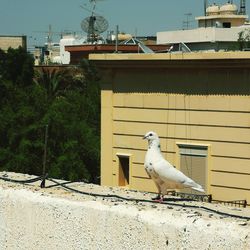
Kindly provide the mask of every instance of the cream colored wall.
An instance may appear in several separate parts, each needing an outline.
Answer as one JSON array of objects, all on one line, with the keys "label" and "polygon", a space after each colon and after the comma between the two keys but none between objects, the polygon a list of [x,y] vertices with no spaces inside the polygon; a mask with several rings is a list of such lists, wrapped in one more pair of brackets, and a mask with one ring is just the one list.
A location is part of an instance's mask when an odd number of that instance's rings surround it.
[{"label": "cream colored wall", "polygon": [[223,64],[220,59],[210,64],[207,59],[205,66],[201,67],[202,62],[188,61],[176,66],[175,63],[166,66],[162,60],[156,68],[154,61],[138,66],[138,61],[124,64],[118,60],[110,66],[101,66],[110,70],[104,70],[106,84],[103,85],[102,96],[102,185],[118,185],[118,161],[117,154],[125,154],[130,156],[130,184],[128,188],[149,191],[156,191],[155,186],[145,173],[143,165],[147,146],[142,137],[148,130],[155,130],[160,135],[163,154],[172,164],[179,168],[178,143],[186,143],[202,145],[207,145],[209,149],[208,161],[207,186],[208,193],[213,195],[213,199],[220,200],[235,200],[246,199],[250,204],[250,90],[249,86],[250,78],[250,72],[247,67],[250,67],[250,61],[243,60],[242,66],[239,62],[233,65],[227,61]]},{"label": "cream colored wall", "polygon": [[113,158],[112,160],[113,144],[112,138],[113,132],[113,107],[112,76],[112,72],[108,71],[104,74],[103,72],[102,82],[101,101],[101,132],[102,130],[101,137],[101,185],[117,185],[116,178],[113,178]]},{"label": "cream colored wall", "polygon": [[244,25],[244,24],[246,20],[245,18],[227,18],[226,16],[222,18],[223,17],[218,16],[217,18],[209,18],[206,20],[199,20],[199,22],[198,26],[201,27],[210,26],[214,26],[215,24],[215,22],[220,22],[221,24],[227,22],[231,23],[231,27],[238,27]]},{"label": "cream colored wall", "polygon": [[24,36],[9,36],[11,37],[5,36],[0,36],[0,48],[5,51],[7,51],[9,47],[16,49],[17,48],[20,46],[26,48],[26,37]]},{"label": "cream colored wall", "polygon": [[[178,157],[176,154],[176,147],[177,143],[204,144],[210,146],[211,150],[211,154],[209,157],[209,168],[208,193],[213,193],[213,198],[221,200],[247,199],[250,200],[250,170],[249,166],[250,162],[250,147],[249,143],[250,139],[249,127],[250,123],[250,98],[237,96],[233,97],[210,96],[204,97],[177,95],[167,95],[114,94],[113,125],[113,164],[117,164],[115,156],[117,152],[129,153],[133,155],[134,161],[132,165],[132,182],[130,188],[153,191],[151,180],[149,181],[143,167],[144,157],[146,150],[146,142],[141,139],[144,133],[150,130],[157,131],[161,138],[162,151],[167,159],[174,165],[178,167]],[[241,105],[241,110],[235,110],[231,105],[235,102]],[[241,192],[236,188],[242,188]]]}]

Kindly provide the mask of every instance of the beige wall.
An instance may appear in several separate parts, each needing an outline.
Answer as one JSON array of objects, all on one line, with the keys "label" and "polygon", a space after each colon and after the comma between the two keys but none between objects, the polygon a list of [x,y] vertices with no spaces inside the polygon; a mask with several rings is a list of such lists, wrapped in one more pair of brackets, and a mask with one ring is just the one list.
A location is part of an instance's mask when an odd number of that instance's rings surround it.
[{"label": "beige wall", "polygon": [[0,49],[7,51],[9,47],[16,49],[17,48],[20,46],[25,48],[26,50],[27,48],[27,40],[26,36],[0,36]]},{"label": "beige wall", "polygon": [[246,199],[250,204],[250,59],[242,59],[248,54],[215,54],[207,55],[194,53],[188,55],[189,59],[183,58],[167,55],[165,61],[160,54],[157,61],[157,55],[141,57],[131,56],[91,56],[103,73],[102,98],[102,138],[101,179],[103,185],[118,186],[119,174],[119,167],[118,156],[123,154],[130,158],[130,181],[129,188],[150,191],[156,191],[154,184],[146,175],[143,165],[147,146],[142,137],[148,130],[155,130],[160,135],[163,154],[175,167],[180,168],[179,144],[206,146],[208,150],[206,174],[206,191],[217,200],[237,200]]},{"label": "beige wall", "polygon": [[232,19],[232,16],[227,17],[227,15],[223,16],[219,16],[213,17],[211,15],[211,18],[206,18],[199,20],[198,26],[201,27],[214,27],[216,22],[222,23],[221,24],[221,25],[226,22],[227,22],[231,23],[231,27],[238,27],[244,25],[244,24],[246,21],[246,20],[245,16],[241,16],[238,18],[233,17]]}]

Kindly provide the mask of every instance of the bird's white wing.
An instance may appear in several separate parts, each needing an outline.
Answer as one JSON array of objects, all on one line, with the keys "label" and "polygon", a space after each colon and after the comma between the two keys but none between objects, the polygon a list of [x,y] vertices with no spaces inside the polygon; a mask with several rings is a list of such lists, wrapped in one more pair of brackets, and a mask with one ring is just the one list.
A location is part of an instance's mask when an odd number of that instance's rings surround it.
[{"label": "bird's white wing", "polygon": [[188,187],[194,188],[199,191],[204,191],[201,186],[188,177],[180,171],[172,166],[170,163],[163,158],[162,158],[154,164],[154,168],[155,172],[159,175],[159,177],[163,182],[176,183],[178,187],[179,186]]}]

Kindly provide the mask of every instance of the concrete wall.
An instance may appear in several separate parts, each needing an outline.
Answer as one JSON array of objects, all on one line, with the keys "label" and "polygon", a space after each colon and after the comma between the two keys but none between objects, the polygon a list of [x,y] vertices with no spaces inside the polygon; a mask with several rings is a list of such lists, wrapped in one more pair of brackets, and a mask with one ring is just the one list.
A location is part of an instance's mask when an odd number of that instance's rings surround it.
[{"label": "concrete wall", "polygon": [[222,28],[209,27],[207,28],[200,28],[188,30],[169,31],[157,32],[157,44],[174,44],[182,42],[187,43],[197,43],[212,42],[210,43],[219,42],[235,42],[238,40],[239,36],[239,32],[244,31],[247,29],[244,27]]},{"label": "concrete wall", "polygon": [[212,218],[202,216],[186,209],[179,211],[165,207],[165,209],[156,206],[148,210],[143,207],[139,209],[134,205],[125,205],[121,203],[114,205],[106,205],[99,201],[75,201],[53,197],[43,194],[37,192],[35,193],[28,190],[12,188],[4,189],[0,187],[0,249],[34,249],[38,250],[47,249],[53,250],[58,249],[66,250],[71,249],[184,249],[250,249],[250,242],[249,227],[244,221],[240,221],[224,219],[224,220]]},{"label": "concrete wall", "polygon": [[27,49],[27,37],[25,36],[1,36],[0,34],[0,49],[7,51],[9,47],[13,48],[14,49],[18,48],[20,46],[24,48],[25,49]]},{"label": "concrete wall", "polygon": [[201,17],[197,17],[196,20],[198,20],[198,27],[216,27],[216,21],[222,28],[223,23],[227,22],[231,24],[231,27],[236,27],[243,26],[247,19],[247,16],[241,15],[215,15],[217,16],[212,15],[211,16]]},{"label": "concrete wall", "polygon": [[206,186],[207,193],[212,195],[215,200],[246,200],[250,204],[250,184],[249,180],[250,168],[250,90],[249,86],[250,76],[249,70],[250,66],[249,53],[242,53],[197,53],[150,55],[93,55],[96,64],[102,72],[102,104],[101,180],[103,185],[119,185],[120,163],[119,156],[129,157],[129,188],[150,191],[156,191],[155,185],[148,177],[143,167],[147,144],[142,139],[143,135],[148,131],[154,130],[160,135],[163,154],[176,168],[181,169],[180,158],[180,144],[201,147],[207,147]]}]

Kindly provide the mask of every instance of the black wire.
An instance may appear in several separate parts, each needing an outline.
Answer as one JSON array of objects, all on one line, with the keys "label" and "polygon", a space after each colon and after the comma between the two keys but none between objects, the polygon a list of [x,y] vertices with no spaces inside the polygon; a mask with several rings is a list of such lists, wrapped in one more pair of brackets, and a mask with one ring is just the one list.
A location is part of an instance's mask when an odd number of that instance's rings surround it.
[{"label": "black wire", "polygon": [[[74,183],[74,181],[66,181],[62,183],[57,182],[59,183],[55,184],[54,184],[44,187],[46,188],[50,188],[60,186],[63,184],[63,185],[68,184]],[[51,182],[51,179],[47,179],[50,180]]]},{"label": "black wire", "polygon": [[[74,192],[86,195],[89,195],[97,197],[110,198],[115,198],[128,201],[142,202],[153,203],[157,203],[157,201],[143,199],[129,198],[117,195],[101,194],[91,193],[82,191],[69,187],[62,183],[56,182],[56,181],[52,179],[48,179],[51,181],[56,183],[56,184],[61,186],[64,187],[64,188]],[[182,204],[176,203],[163,201],[161,204],[160,202],[160,204],[172,206],[176,206],[188,208],[198,209],[202,209],[206,211],[215,213],[221,215],[229,217],[239,218],[238,219],[250,220],[250,217],[237,215],[236,214],[232,214],[209,208],[205,206],[201,206]],[[183,201],[183,199],[175,199],[167,198],[168,201],[171,200],[176,202],[177,201]]]},{"label": "black wire", "polygon": [[43,177],[39,176],[40,177],[36,177],[32,179],[20,180],[11,179],[6,177],[0,177],[0,179],[6,181],[11,182],[24,184],[36,182],[40,180],[42,180]]},{"label": "black wire", "polygon": [[[56,181],[55,180],[51,178],[46,178],[49,180],[55,183],[55,185],[51,185],[46,188],[48,188],[58,186],[60,186],[70,191],[85,195],[96,196],[94,197],[110,198],[114,198],[122,200],[138,202],[151,203],[157,203],[157,201],[143,199],[129,198],[118,195],[112,194],[113,195],[107,194],[100,194],[81,191],[67,186],[65,185],[74,182],[69,181],[61,183]],[[201,206],[182,204],[170,202],[169,201],[194,201],[190,199],[171,198],[167,198],[168,201],[165,201],[161,202],[160,204],[172,206],[176,206],[188,208],[198,209],[202,209],[206,211],[218,214],[223,216],[232,217],[245,220],[250,220],[250,217],[237,215],[236,214],[232,214],[209,208],[205,206]],[[36,182],[44,179],[43,175],[35,178],[26,180],[17,180],[4,177],[0,177],[0,179],[5,181],[24,184]]]}]

